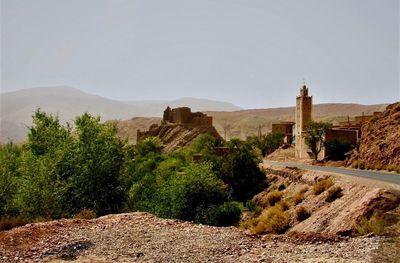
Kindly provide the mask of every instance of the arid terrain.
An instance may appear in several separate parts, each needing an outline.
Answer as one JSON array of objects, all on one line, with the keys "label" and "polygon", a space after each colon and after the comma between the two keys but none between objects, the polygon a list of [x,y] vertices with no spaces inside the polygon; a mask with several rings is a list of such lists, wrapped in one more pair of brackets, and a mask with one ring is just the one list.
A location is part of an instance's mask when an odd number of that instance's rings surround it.
[{"label": "arid terrain", "polygon": [[[280,184],[285,184],[286,188],[282,190],[285,199],[291,196],[300,188],[308,187],[303,200],[298,204],[289,208],[289,213],[294,213],[296,206],[305,206],[312,213],[309,218],[301,222],[292,219],[290,227],[284,235],[254,235],[251,231],[233,227],[214,227],[195,224],[178,220],[162,219],[146,213],[136,213],[109,215],[90,220],[72,219],[32,224],[6,231],[0,232],[0,262],[62,262],[66,261],[85,262],[258,262],[398,262],[399,256],[400,241],[398,237],[400,212],[398,208],[400,186],[367,180],[350,178],[338,175],[304,171],[296,169],[268,167],[271,178],[270,187],[256,197],[261,198]],[[388,228],[389,234],[382,237],[371,235],[357,237],[349,237],[354,230],[354,225],[357,220],[372,211],[379,211],[389,214],[392,222]],[[311,190],[316,181],[329,177],[335,184],[343,189],[343,195],[332,202],[325,201],[326,191],[316,196]]]},{"label": "arid terrain", "polygon": [[400,102],[397,102],[388,106],[384,112],[366,123],[362,128],[362,134],[359,149],[355,151],[348,164],[358,168],[373,169],[378,169],[399,170],[400,164]]}]

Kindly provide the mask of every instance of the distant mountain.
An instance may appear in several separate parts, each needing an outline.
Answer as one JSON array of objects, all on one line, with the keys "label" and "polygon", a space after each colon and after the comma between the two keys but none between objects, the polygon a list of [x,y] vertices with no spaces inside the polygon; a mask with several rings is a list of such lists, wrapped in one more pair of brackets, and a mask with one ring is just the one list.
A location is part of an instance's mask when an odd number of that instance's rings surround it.
[{"label": "distant mountain", "polygon": [[191,108],[193,112],[200,111],[238,111],[243,109],[231,103],[204,99],[193,98],[189,97],[185,97],[177,100],[167,101],[127,101],[125,102],[138,107],[145,107],[145,111],[140,115],[144,117],[149,116],[158,116],[168,105],[172,108],[186,106]]},{"label": "distant mountain", "polygon": [[31,117],[34,111],[39,107],[46,112],[58,115],[61,122],[71,122],[78,116],[86,112],[96,115],[100,115],[103,121],[127,119],[134,117],[144,116],[148,117],[155,116],[157,117],[162,116],[162,112],[169,104],[171,107],[182,106],[189,106],[195,111],[204,111],[208,110],[225,111],[237,110],[241,108],[229,103],[199,99],[189,98],[185,98],[173,101],[156,101],[126,102],[108,99],[103,97],[87,93],[71,87],[61,86],[57,87],[45,87],[26,89],[1,94],[0,131],[0,142],[5,142],[11,140],[15,142],[20,142],[26,139],[27,126],[32,125]]}]

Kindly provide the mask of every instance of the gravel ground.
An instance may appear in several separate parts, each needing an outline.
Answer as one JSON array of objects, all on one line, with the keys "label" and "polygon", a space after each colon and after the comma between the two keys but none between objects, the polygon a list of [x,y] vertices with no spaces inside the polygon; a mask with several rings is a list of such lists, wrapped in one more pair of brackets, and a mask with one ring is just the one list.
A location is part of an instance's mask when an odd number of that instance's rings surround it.
[{"label": "gravel ground", "polygon": [[[268,236],[260,237],[249,234],[235,227],[213,227],[195,224],[178,220],[160,219],[150,214],[138,213],[111,215],[91,220],[61,220],[44,223],[33,224],[0,233],[0,262],[61,262],[65,261],[88,262],[336,262],[377,262],[384,262],[377,252],[385,240],[377,237],[343,238],[329,236],[296,234],[298,235]],[[389,253],[396,255],[398,252],[388,249]]]}]

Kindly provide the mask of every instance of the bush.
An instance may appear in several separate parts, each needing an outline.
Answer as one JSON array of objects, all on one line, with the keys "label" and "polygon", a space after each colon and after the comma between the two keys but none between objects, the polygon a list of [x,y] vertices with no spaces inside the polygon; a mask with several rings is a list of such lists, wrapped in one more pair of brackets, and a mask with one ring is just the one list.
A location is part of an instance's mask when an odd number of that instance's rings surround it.
[{"label": "bush", "polygon": [[204,224],[219,226],[227,226],[234,225],[239,222],[241,213],[238,203],[234,202],[226,202],[219,206],[214,207],[206,211],[206,217],[204,218],[197,218],[196,221],[206,223]]},{"label": "bush", "polygon": [[90,209],[85,208],[78,213],[79,214],[74,215],[74,218],[77,219],[93,219],[97,217],[95,212],[94,211]]},{"label": "bush", "polygon": [[264,207],[269,206],[273,206],[277,203],[282,199],[283,193],[279,191],[275,190],[273,190],[266,195],[265,200],[263,200],[261,205]]},{"label": "bush", "polygon": [[278,191],[282,191],[286,189],[286,185],[282,183],[282,185],[281,183],[278,187]]},{"label": "bush", "polygon": [[286,200],[282,200],[278,202],[278,205],[283,209],[281,210],[285,211],[289,209],[289,205],[287,201]]},{"label": "bush", "polygon": [[296,209],[295,214],[296,212],[296,219],[300,222],[305,220],[310,217],[311,214],[308,212],[304,206],[300,206]]},{"label": "bush", "polygon": [[254,219],[250,219],[252,220],[243,226],[250,228],[250,231],[255,234],[262,234],[267,233],[282,234],[288,229],[290,221],[290,217],[289,213],[284,211],[279,205],[275,205],[277,206],[270,207],[263,211],[263,213],[258,217]]},{"label": "bush", "polygon": [[304,196],[308,189],[306,188],[302,188],[302,189],[295,193],[292,198],[294,204],[296,205],[300,203],[304,200],[305,196]]},{"label": "bush", "polygon": [[328,156],[328,159],[336,161],[341,160],[345,160],[346,156],[346,152],[347,153],[355,147],[348,141],[335,139],[335,140],[329,142],[325,142],[325,146],[327,151]]},{"label": "bush", "polygon": [[233,209],[232,205],[225,207],[221,207],[217,210],[211,211],[222,204],[227,201],[227,194],[225,191],[224,183],[213,174],[211,165],[208,163],[200,163],[196,164],[191,164],[184,169],[183,173],[179,173],[172,175],[164,185],[160,185],[155,197],[151,199],[146,198],[144,201],[150,203],[153,207],[151,209],[158,215],[162,217],[183,219],[182,220],[194,221],[198,223],[207,223],[211,221],[209,213],[215,213],[216,218],[218,213],[222,214],[228,210],[226,208]]},{"label": "bush", "polygon": [[380,216],[376,213],[374,213],[369,219],[365,218],[365,217],[361,219],[359,223],[355,225],[355,229],[356,229],[359,235],[365,235],[370,233],[374,233],[376,235],[382,235],[384,232],[384,228],[386,223],[384,217]]},{"label": "bush", "polygon": [[330,202],[332,202],[338,198],[339,198],[343,195],[342,192],[342,188],[339,186],[335,186],[328,189],[330,190],[327,191],[327,195],[325,199],[325,201]]},{"label": "bush", "polygon": [[314,194],[317,195],[321,194],[323,192],[328,189],[333,185],[333,181],[329,178],[321,180],[320,181],[315,184],[314,184],[312,189]]}]

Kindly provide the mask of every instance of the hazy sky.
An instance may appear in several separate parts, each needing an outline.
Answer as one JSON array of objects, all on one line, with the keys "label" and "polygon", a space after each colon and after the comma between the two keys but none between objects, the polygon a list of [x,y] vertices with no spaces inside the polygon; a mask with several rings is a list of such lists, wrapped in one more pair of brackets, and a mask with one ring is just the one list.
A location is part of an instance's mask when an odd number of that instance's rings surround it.
[{"label": "hazy sky", "polygon": [[246,108],[262,108],[294,105],[296,96],[305,78],[315,103],[336,102],[351,102],[367,104],[400,101],[399,74],[399,0],[197,0],[1,0],[1,52],[2,92],[41,86],[67,85],[110,98],[126,100],[144,100],[173,99],[181,97],[196,97],[227,101]]}]

